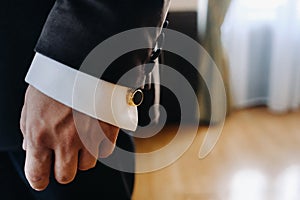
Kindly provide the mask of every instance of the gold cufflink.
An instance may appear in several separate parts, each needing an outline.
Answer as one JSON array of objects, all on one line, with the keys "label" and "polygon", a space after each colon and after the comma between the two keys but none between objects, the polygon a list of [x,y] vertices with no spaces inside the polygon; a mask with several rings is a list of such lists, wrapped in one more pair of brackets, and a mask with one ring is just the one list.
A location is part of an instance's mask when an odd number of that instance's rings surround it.
[{"label": "gold cufflink", "polygon": [[143,94],[142,90],[138,89],[134,90],[130,90],[128,91],[127,100],[129,105],[134,106],[138,106],[142,104],[144,98],[144,94]]}]

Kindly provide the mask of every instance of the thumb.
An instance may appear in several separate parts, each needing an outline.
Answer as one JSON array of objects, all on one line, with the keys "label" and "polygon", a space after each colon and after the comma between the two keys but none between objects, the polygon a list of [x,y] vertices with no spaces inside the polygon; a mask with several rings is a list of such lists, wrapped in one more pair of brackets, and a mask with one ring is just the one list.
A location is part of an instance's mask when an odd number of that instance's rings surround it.
[{"label": "thumb", "polygon": [[112,154],[116,145],[117,138],[119,133],[119,128],[107,123],[100,121],[99,122],[100,126],[104,134],[104,138],[100,144],[99,149],[99,157],[101,158],[105,158]]},{"label": "thumb", "polygon": [[105,158],[109,156],[113,153],[115,147],[115,143],[113,143],[109,140],[108,139],[104,139],[101,143],[99,147],[99,158]]}]

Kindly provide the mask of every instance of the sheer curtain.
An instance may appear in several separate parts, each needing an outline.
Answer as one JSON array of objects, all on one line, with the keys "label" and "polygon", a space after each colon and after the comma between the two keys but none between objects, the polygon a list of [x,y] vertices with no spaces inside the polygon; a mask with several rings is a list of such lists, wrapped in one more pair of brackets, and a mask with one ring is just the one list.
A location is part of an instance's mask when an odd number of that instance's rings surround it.
[{"label": "sheer curtain", "polygon": [[273,112],[284,112],[300,108],[300,0],[232,0],[221,29],[222,42],[228,56],[229,64],[231,92],[233,99],[233,103],[235,107],[245,107],[259,105],[267,105]]},{"label": "sheer curtain", "polygon": [[[230,113],[231,109],[230,88],[228,78],[228,62],[224,55],[224,51],[221,40],[220,28],[224,20],[224,18],[231,0],[198,0],[197,21],[198,40],[203,47],[207,52],[209,56],[202,52],[199,56],[199,65],[198,67],[201,72],[201,76],[206,78],[206,84],[201,78],[199,81],[198,96],[198,100],[200,107],[200,121],[207,123],[218,123],[223,121],[223,114],[225,111],[227,115]],[[224,87],[226,94],[226,98],[222,98],[222,87]],[[222,77],[219,77],[219,72]],[[214,119],[211,118],[215,115]]]}]

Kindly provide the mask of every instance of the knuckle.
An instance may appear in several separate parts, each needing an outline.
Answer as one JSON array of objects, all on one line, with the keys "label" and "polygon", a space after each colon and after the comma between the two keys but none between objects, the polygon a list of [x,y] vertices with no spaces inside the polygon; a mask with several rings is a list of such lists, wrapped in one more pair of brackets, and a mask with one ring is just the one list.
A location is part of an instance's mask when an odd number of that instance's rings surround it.
[{"label": "knuckle", "polygon": [[71,180],[72,182],[74,178],[75,177],[70,174],[58,174],[57,176],[56,174],[56,179],[59,183],[63,184],[67,184],[71,182]]},{"label": "knuckle", "polygon": [[31,137],[30,141],[32,142],[30,143],[34,145],[32,146],[45,146],[47,143],[47,138],[48,138],[45,131],[42,130],[38,131],[30,134],[34,134],[34,137]]},{"label": "knuckle", "polygon": [[32,183],[38,183],[42,181],[43,179],[43,177],[38,175],[27,175],[27,179]]},{"label": "knuckle", "polygon": [[29,131],[32,133],[42,133],[46,131],[46,124],[44,122],[40,121],[34,121],[33,123],[29,123],[28,130]]},{"label": "knuckle", "polygon": [[37,174],[33,172],[28,171],[24,174],[26,174],[26,177],[28,181],[33,188],[37,190],[43,190],[46,186],[47,188],[48,183],[48,179],[45,175],[41,174]]},{"label": "knuckle", "polygon": [[74,159],[66,157],[62,161],[61,159],[56,162],[54,171],[55,175],[55,178],[59,183],[64,184],[70,183],[75,177],[77,169],[77,162],[74,162]]},{"label": "knuckle", "polygon": [[75,145],[79,143],[79,139],[77,135],[77,133],[73,132],[69,132],[69,134],[68,132],[64,138],[63,143],[65,147],[65,148],[70,149],[70,148],[74,148]]}]

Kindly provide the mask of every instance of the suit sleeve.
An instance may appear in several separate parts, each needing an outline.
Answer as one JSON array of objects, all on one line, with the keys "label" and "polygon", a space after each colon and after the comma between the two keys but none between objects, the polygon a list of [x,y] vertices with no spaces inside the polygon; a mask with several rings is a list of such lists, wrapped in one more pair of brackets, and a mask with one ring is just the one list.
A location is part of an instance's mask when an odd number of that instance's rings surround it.
[{"label": "suit sleeve", "polygon": [[[121,56],[110,65],[100,77],[85,71],[82,73],[79,69],[86,56],[99,44],[106,39],[120,32],[135,28],[146,27],[161,27],[166,17],[169,5],[169,0],[154,0],[150,1],[132,0],[57,0],[49,15],[35,49],[36,55],[28,72],[25,81],[32,85],[50,97],[74,109],[96,118],[124,129],[135,130],[137,126],[137,108],[127,104],[128,91],[140,85],[146,70],[143,64],[148,63],[153,48],[143,49],[139,49]],[[148,32],[146,28],[142,35],[142,39],[146,46],[154,46],[160,32]],[[134,78],[129,82],[125,82],[120,85],[115,85],[123,74],[135,66],[141,66],[141,68],[137,68]],[[77,79],[81,80],[80,84],[75,84]]]},{"label": "suit sleeve", "polygon": [[[99,44],[106,39],[116,34],[126,30],[142,27],[161,27],[165,18],[167,10],[169,4],[169,0],[94,0],[57,0],[49,15],[43,30],[36,46],[35,50],[39,53],[55,60],[73,68],[78,69],[88,54]],[[122,74],[134,66],[137,66],[146,63],[149,59],[151,53],[151,49],[144,49],[132,52],[121,57],[113,63],[110,67],[109,73],[104,74],[103,77],[98,77],[110,82],[116,82]],[[159,33],[154,34],[149,32],[144,34],[146,43],[153,47]],[[143,76],[142,71],[136,76]]]}]

